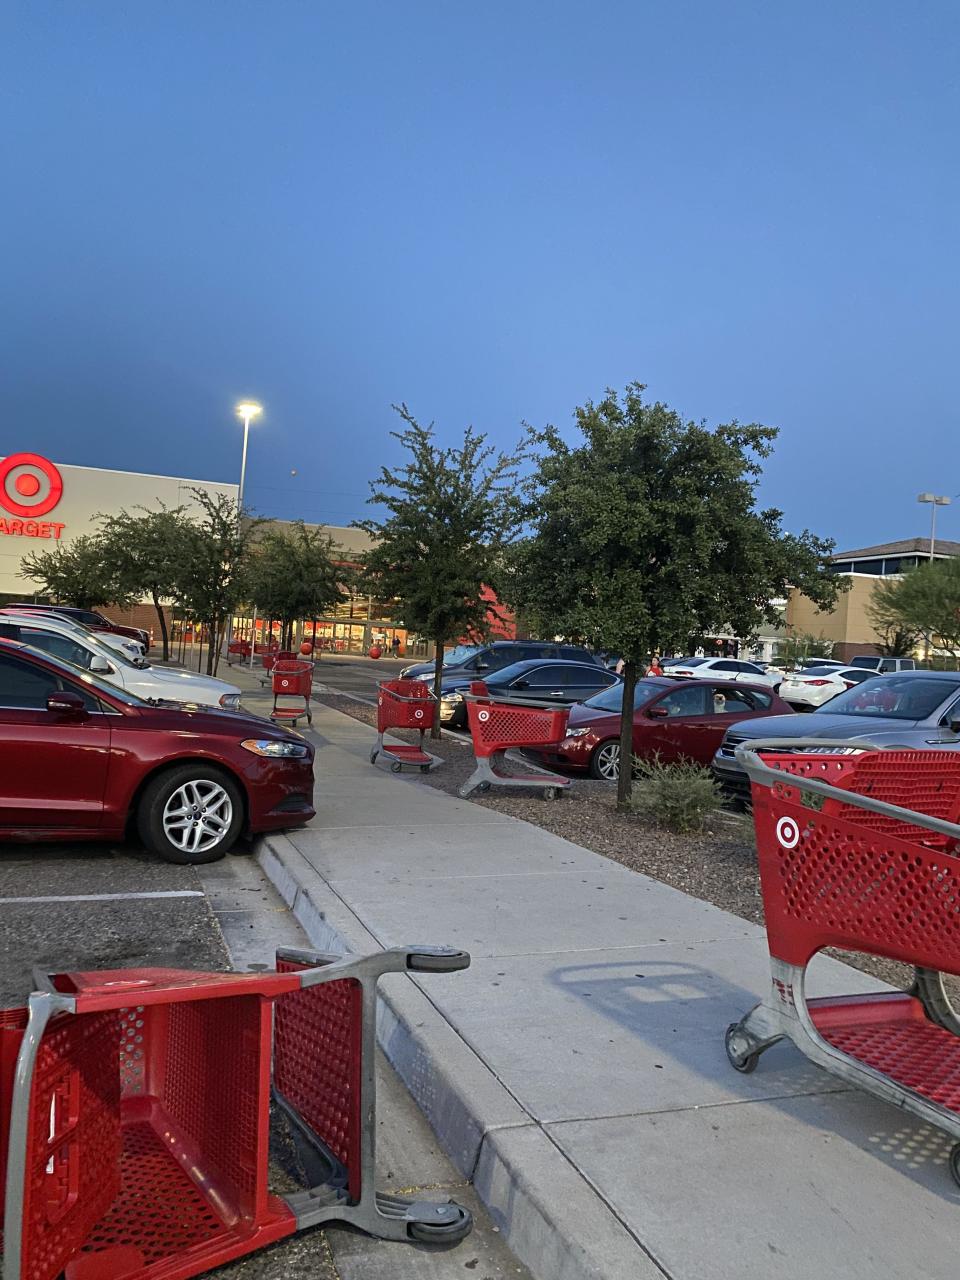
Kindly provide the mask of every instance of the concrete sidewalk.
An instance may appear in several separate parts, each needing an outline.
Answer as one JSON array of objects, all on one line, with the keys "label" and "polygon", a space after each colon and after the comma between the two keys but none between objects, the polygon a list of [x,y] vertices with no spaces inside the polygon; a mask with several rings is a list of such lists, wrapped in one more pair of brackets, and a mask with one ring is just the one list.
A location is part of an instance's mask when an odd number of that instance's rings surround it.
[{"label": "concrete sidewalk", "polygon": [[[260,861],[316,946],[360,950],[406,942],[449,943],[471,951],[473,966],[463,974],[389,978],[380,1035],[385,1051],[423,1109],[456,1166],[472,1180],[517,1256],[542,1280],[767,1279],[790,1280],[945,1280],[956,1273],[955,1235],[960,1198],[947,1170],[948,1140],[888,1106],[841,1087],[786,1045],[769,1051],[752,1077],[731,1070],[722,1046],[724,1028],[760,997],[769,979],[765,934],[755,926],[533,827],[369,765],[371,729],[328,708],[315,708],[318,817],[308,829],[262,843]],[[871,990],[872,980],[834,961],[819,959],[812,984],[813,994]]]}]

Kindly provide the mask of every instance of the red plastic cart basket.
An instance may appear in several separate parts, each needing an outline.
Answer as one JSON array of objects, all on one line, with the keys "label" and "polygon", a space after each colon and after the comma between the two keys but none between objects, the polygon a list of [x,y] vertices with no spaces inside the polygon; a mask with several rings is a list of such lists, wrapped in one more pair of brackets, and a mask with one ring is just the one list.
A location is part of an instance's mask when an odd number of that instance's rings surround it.
[{"label": "red plastic cart basket", "polygon": [[227,650],[227,661],[228,665],[233,665],[233,659],[242,662],[250,659],[252,652],[252,646],[250,640],[234,640],[229,643]]},{"label": "red plastic cart basket", "polygon": [[571,784],[569,778],[526,764],[527,773],[512,773],[502,771],[507,750],[549,746],[560,743],[565,735],[570,708],[535,700],[512,701],[506,704],[491,701],[485,685],[476,681],[465,696],[468,721],[474,748],[476,767],[472,775],[458,790],[464,799],[475,790],[487,790],[490,786],[542,788],[546,799],[554,799]]},{"label": "red plastic cart basket", "polygon": [[[400,772],[404,765],[418,766],[422,773],[428,773],[437,760],[423,749],[425,731],[433,726],[436,713],[436,703],[426,682],[409,679],[398,679],[379,682],[377,705],[377,741],[369,756],[372,765],[381,754],[391,759],[391,771]],[[412,744],[384,744],[384,733],[392,728],[411,728],[419,730],[419,746]]]},{"label": "red plastic cart basket", "polygon": [[[960,754],[946,751],[877,750],[857,742],[829,744],[811,740],[751,741],[738,747],[736,756],[751,778],[759,865],[772,972],[768,997],[725,1032],[729,1061],[740,1072],[751,1072],[767,1047],[787,1036],[811,1060],[840,1078],[914,1114],[954,1137],[950,1170],[960,1184],[960,1013],[950,998],[943,974],[960,975]],[[909,991],[808,1000],[805,994],[805,973],[811,958],[826,946],[868,953],[913,965],[916,979]]]},{"label": "red plastic cart basket", "polygon": [[[281,951],[276,972],[250,975],[141,970],[56,975],[20,1010],[0,1012],[0,1101],[7,1140],[3,1280],[128,1280],[185,1280],[311,1225],[336,1219],[389,1239],[452,1242],[468,1233],[471,1215],[454,1202],[426,1203],[377,1193],[373,1184],[375,1152],[375,1023],[377,979],[387,971],[463,969],[470,962],[465,953],[431,948],[399,948],[359,960]],[[272,1045],[277,1100],[291,1120],[309,1187],[281,1198],[270,1193],[267,1180]]]},{"label": "red plastic cart basket", "polygon": [[312,725],[312,716],[310,705],[312,690],[313,663],[301,658],[279,657],[271,670],[271,682],[273,697],[273,708],[270,715],[271,720],[296,725],[303,716]]}]

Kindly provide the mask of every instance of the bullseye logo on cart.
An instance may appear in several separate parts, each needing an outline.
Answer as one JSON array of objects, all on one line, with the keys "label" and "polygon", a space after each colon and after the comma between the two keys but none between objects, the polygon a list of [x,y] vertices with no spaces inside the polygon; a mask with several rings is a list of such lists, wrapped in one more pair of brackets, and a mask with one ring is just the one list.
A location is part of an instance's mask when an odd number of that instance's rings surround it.
[{"label": "bullseye logo on cart", "polygon": [[0,515],[0,536],[19,536],[59,540],[65,527],[64,523],[40,519],[56,509],[63,493],[63,481],[60,473],[53,463],[39,455],[31,453],[18,453],[7,456],[0,464],[0,510],[7,514]]},{"label": "bullseye logo on cart", "polygon": [[800,831],[798,825],[794,819],[787,817],[781,817],[776,824],[776,833],[779,844],[786,850],[793,850],[800,841]]},{"label": "bullseye logo on cart", "polygon": [[481,723],[485,723],[489,720],[490,716],[490,712],[487,710],[482,710],[478,712],[478,719]]}]

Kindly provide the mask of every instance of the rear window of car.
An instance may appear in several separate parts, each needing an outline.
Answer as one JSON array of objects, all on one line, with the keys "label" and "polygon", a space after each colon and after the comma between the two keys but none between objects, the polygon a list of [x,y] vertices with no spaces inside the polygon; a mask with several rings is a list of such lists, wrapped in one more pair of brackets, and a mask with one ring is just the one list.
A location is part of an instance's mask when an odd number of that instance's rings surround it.
[{"label": "rear window of car", "polygon": [[923,720],[931,716],[942,703],[960,693],[960,676],[956,683],[933,678],[894,674],[877,677],[857,685],[834,698],[812,714],[840,714],[853,717],[872,718],[882,717],[910,721]]},{"label": "rear window of car", "polygon": [[676,658],[668,659],[661,663],[662,667],[674,666],[689,667],[695,667],[700,665],[707,661],[704,657],[691,657],[689,658]]},{"label": "rear window of car", "polygon": [[573,646],[562,646],[559,651],[559,657],[563,659],[584,662],[592,662],[593,658],[585,649]]}]

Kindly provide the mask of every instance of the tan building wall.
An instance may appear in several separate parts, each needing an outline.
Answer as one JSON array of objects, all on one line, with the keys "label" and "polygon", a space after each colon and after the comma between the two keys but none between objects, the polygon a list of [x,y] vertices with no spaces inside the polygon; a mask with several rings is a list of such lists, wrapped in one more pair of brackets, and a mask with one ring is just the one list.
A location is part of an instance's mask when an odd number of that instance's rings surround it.
[{"label": "tan building wall", "polygon": [[789,596],[786,611],[786,622],[789,634],[822,636],[834,643],[836,657],[842,660],[860,654],[875,654],[878,636],[868,616],[868,607],[880,578],[867,575],[848,575],[845,579],[850,588],[841,594],[834,609],[828,612],[821,612],[813,602],[795,588]]}]

